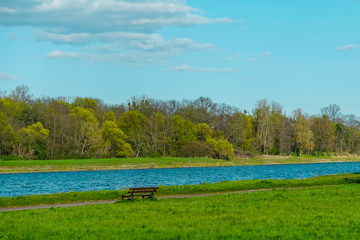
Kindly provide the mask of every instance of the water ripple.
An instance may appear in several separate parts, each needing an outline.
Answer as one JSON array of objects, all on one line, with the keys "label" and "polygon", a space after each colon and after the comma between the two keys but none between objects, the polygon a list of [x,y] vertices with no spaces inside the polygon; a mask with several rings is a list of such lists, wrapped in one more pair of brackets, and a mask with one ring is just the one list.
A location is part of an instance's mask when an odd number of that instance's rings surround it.
[{"label": "water ripple", "polygon": [[124,189],[132,187],[143,187],[147,186],[196,184],[226,181],[261,179],[298,179],[333,174],[360,172],[360,162],[349,162],[347,163],[331,163],[309,164],[273,165],[251,166],[219,167],[189,168],[157,169],[121,170],[99,171],[67,172],[37,173],[0,174],[0,197],[7,197],[28,195],[57,193],[75,191],[90,191],[118,189]]}]

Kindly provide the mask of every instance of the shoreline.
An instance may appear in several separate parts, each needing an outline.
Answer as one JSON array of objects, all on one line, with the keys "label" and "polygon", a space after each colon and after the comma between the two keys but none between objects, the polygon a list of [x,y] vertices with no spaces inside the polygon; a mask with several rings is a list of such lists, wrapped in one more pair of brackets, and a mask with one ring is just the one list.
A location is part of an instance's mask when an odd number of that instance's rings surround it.
[{"label": "shoreline", "polygon": [[[192,194],[221,193],[226,192],[241,191],[253,189],[266,189],[300,187],[329,185],[358,184],[360,180],[360,173],[356,174],[349,173],[341,174],[319,176],[297,179],[275,179],[263,180],[259,179],[247,180],[223,181],[221,182],[184,185],[161,186],[157,196]],[[126,194],[127,189],[117,190],[73,191],[68,192],[28,195],[17,196],[11,197],[0,197],[0,208],[18,207],[27,206],[53,204],[59,204],[73,202],[96,201],[118,200],[121,194]]]},{"label": "shoreline", "polygon": [[[71,169],[61,170],[55,169],[51,171],[46,171],[49,169],[44,169],[44,171],[36,170],[32,171],[30,168],[26,170],[22,170],[13,172],[7,171],[2,171],[0,168],[0,175],[11,174],[36,173],[52,173],[71,172],[75,172],[98,171],[106,171],[129,170],[136,170],[159,169],[167,169],[190,168],[205,168],[224,167],[228,167],[251,166],[264,166],[285,165],[316,164],[339,163],[349,163],[360,162],[360,159],[352,159],[348,161],[344,161],[343,159],[334,159],[333,161],[326,159],[328,161],[311,161],[315,159],[310,159],[309,161],[281,163],[277,162],[266,163],[242,164],[238,164],[230,161],[227,163],[234,163],[233,165],[212,164],[200,166],[193,165],[175,166],[153,166],[145,167],[141,166],[137,167],[121,167],[123,166],[116,167],[116,165],[109,165],[109,167],[105,167],[100,165],[95,165],[92,167],[85,169],[81,169],[82,164],[77,166],[80,168],[75,169]],[[37,167],[60,166],[58,165],[32,165]],[[59,165],[62,166],[69,166],[67,165]],[[56,161],[62,161],[61,159]],[[11,169],[11,166],[7,167]]]}]

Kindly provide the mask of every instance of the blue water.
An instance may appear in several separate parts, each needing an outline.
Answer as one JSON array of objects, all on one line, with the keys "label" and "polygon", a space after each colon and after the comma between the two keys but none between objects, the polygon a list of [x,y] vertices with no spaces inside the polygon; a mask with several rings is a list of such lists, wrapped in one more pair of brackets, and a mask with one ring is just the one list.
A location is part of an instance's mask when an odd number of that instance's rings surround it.
[{"label": "blue water", "polygon": [[349,162],[347,163],[331,163],[309,164],[273,165],[251,166],[219,167],[189,168],[155,169],[123,170],[99,171],[66,172],[36,173],[0,174],[0,197],[5,197],[29,195],[57,193],[75,191],[91,191],[104,190],[125,189],[131,187],[143,187],[147,186],[196,184],[205,183],[211,183],[225,181],[260,179],[296,179],[333,174],[360,172],[360,162]]}]

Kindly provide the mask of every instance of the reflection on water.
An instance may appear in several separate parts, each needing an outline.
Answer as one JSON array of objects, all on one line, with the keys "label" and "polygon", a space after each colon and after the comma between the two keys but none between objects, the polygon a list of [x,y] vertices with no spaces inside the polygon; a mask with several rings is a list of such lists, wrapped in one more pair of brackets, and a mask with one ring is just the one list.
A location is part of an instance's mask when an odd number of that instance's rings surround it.
[{"label": "reflection on water", "polygon": [[125,189],[131,187],[138,187],[167,185],[178,185],[208,183],[226,181],[260,179],[296,179],[333,174],[360,172],[360,162],[349,162],[347,163],[296,164],[286,165],[239,166],[231,167],[178,168],[168,169],[150,169],[128,170],[94,171],[72,172],[34,173],[6,174],[0,174],[0,197],[9,196],[15,196],[56,193],[75,191],[93,191],[102,190]]}]

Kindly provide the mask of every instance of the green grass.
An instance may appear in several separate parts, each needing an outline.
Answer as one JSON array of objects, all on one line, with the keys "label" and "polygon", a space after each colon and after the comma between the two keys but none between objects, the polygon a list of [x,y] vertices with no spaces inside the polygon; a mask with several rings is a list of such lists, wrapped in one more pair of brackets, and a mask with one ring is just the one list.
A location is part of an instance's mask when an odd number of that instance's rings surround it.
[{"label": "green grass", "polygon": [[[166,195],[194,194],[228,192],[255,189],[263,189],[301,187],[310,186],[333,185],[360,183],[360,174],[341,174],[339,175],[333,175],[303,179],[275,180],[252,180],[232,181],[228,181],[217,183],[194,185],[168,186],[160,186],[157,196]],[[18,206],[26,206],[46,204],[52,204],[74,202],[106,200],[115,200],[119,198],[119,195],[124,193],[128,190],[103,190],[105,191],[81,192],[75,192],[55,194],[36,195],[13,197],[4,197],[0,198],[0,207],[3,208]]]},{"label": "green grass", "polygon": [[349,184],[337,186],[323,187],[308,189],[276,190],[268,192],[257,192],[242,194],[232,194],[198,198],[180,199],[169,199],[157,201],[147,201],[123,202],[115,204],[33,210],[0,213],[0,239],[302,239],[360,239],[360,184]]},{"label": "green grass", "polygon": [[97,170],[129,169],[152,168],[182,167],[195,166],[215,166],[220,165],[224,161],[207,158],[175,158],[168,157],[164,158],[142,158],[98,159],[86,159],[64,160],[26,160],[4,161],[0,161],[0,172],[4,173],[27,172],[42,172],[65,171],[74,171]]},{"label": "green grass", "polygon": [[308,156],[300,157],[261,156],[257,158],[250,158],[226,160],[222,160],[207,158],[175,158],[171,157],[157,158],[135,158],[113,159],[88,159],[66,160],[0,160],[0,173],[40,172],[69,171],[102,170],[127,169],[154,168],[168,168],[191,167],[202,167],[225,166],[250,165],[279,164],[302,163],[334,162],[353,161],[360,161],[360,157],[310,157]]}]

